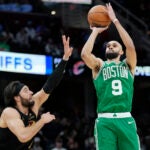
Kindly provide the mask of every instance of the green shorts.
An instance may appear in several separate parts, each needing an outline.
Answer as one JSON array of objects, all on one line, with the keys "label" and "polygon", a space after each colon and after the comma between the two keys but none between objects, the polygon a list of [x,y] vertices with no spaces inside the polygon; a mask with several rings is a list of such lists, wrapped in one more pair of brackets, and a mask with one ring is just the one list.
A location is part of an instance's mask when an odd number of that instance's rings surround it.
[{"label": "green shorts", "polygon": [[99,150],[140,150],[139,138],[137,132],[136,124],[134,119],[133,117],[121,118],[109,118],[99,117],[101,118],[97,118],[95,122],[94,133],[96,145],[96,149]]}]

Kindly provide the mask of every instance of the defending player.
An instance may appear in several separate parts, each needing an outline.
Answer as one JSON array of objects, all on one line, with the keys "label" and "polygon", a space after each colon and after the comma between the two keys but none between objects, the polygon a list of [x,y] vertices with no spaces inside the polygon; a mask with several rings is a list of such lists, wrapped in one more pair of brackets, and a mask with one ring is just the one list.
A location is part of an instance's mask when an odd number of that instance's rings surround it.
[{"label": "defending player", "polygon": [[49,77],[44,85],[41,90],[34,94],[33,93],[29,88],[28,86],[18,81],[14,81],[8,84],[5,89],[4,92],[4,100],[6,107],[3,111],[0,117],[0,150],[26,150],[31,149],[33,141],[33,138],[39,131],[44,125],[50,122],[55,119],[55,116],[50,114],[49,112],[42,114],[41,118],[37,121],[37,116],[40,108],[42,104],[46,101],[54,88],[58,85],[61,80],[68,60],[72,53],[72,49],[69,45],[69,41],[70,41],[69,37],[62,36],[62,38],[64,46],[64,53],[63,58],[59,65]]}]

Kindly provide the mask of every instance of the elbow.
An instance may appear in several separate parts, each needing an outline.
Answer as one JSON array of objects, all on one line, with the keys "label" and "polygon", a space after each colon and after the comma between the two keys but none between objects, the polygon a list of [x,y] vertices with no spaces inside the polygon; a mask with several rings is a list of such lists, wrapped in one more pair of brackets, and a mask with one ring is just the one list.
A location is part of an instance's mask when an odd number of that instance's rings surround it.
[{"label": "elbow", "polygon": [[84,53],[81,52],[81,58],[83,59],[85,57]]},{"label": "elbow", "polygon": [[81,54],[81,58],[84,60],[87,56],[86,52],[82,51]]},{"label": "elbow", "polygon": [[25,143],[29,141],[31,139],[25,135],[22,135],[18,137],[18,139],[21,143]]}]

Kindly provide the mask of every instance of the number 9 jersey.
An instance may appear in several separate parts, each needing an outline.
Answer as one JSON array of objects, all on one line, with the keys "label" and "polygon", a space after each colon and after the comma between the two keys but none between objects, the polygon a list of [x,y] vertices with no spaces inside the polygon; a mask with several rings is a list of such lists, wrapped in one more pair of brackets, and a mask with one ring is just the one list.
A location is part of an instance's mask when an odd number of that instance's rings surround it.
[{"label": "number 9 jersey", "polygon": [[98,101],[97,102],[97,113],[104,113],[108,112],[112,113],[123,112],[131,112],[133,93],[133,87],[134,77],[130,71],[129,67],[128,66],[125,61],[120,62],[118,63],[105,61],[99,72],[97,76],[93,81],[96,91]]}]

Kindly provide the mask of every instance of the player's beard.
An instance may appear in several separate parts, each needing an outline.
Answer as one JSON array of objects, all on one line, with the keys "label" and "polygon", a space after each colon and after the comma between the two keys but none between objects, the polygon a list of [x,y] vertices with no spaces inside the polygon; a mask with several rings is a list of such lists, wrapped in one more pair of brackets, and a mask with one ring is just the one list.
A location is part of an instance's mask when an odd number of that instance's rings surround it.
[{"label": "player's beard", "polygon": [[113,52],[109,52],[105,54],[106,59],[110,59],[111,60],[117,58],[119,55],[119,53],[115,52],[111,53]]},{"label": "player's beard", "polygon": [[34,101],[29,101],[29,99],[26,99],[21,96],[20,95],[21,103],[24,107],[30,108],[34,105]]}]

